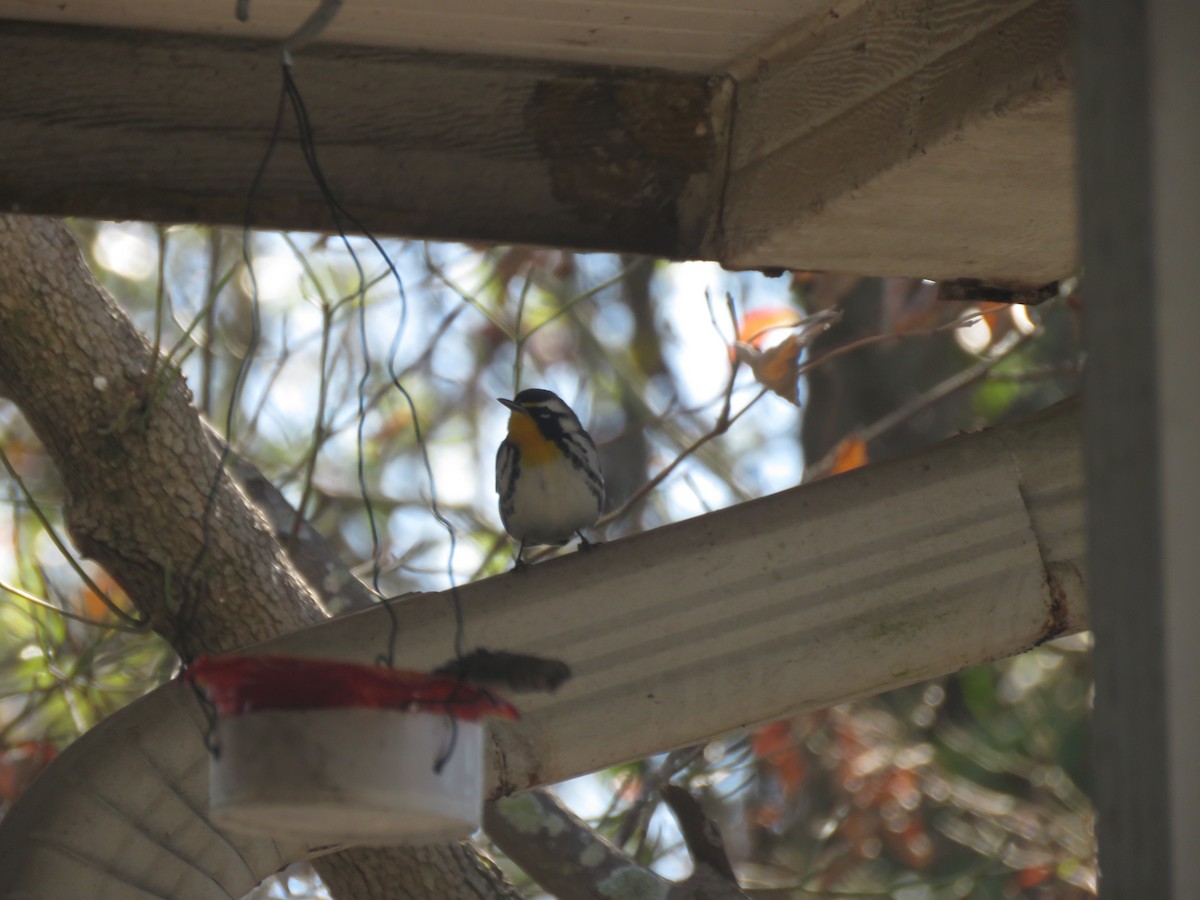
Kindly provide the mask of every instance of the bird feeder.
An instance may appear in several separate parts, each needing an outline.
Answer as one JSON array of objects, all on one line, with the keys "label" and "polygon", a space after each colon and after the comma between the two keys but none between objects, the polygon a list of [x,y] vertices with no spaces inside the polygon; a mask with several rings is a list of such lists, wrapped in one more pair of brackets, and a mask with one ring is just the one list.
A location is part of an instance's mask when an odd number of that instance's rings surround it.
[{"label": "bird feeder", "polygon": [[491,693],[451,677],[338,662],[277,656],[197,658],[184,676],[204,690],[216,711],[209,767],[210,816],[216,825],[245,834],[326,843],[397,844],[437,843],[467,838],[479,827],[482,809],[483,771],[482,716],[517,719],[517,709]]}]

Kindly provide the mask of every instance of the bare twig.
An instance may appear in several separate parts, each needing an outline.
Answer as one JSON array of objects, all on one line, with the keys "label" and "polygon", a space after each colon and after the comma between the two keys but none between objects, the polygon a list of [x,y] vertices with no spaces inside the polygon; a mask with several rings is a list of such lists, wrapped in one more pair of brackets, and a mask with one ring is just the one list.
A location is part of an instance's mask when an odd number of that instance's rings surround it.
[{"label": "bare twig", "polygon": [[967,326],[980,319],[984,319],[1003,311],[995,310],[983,312],[973,312],[959,317],[953,320],[931,328],[882,333],[863,337],[833,349],[819,357],[804,364],[799,367],[799,374],[803,375],[835,358],[872,345],[919,337],[930,337]]},{"label": "bare twig", "polygon": [[160,224],[155,226],[155,230],[157,246],[157,274],[155,303],[154,350],[146,377],[147,394],[155,382],[157,367],[161,354],[161,349],[164,313],[166,255],[167,245],[166,228]]},{"label": "bare twig", "polygon": [[65,618],[95,627],[116,630],[131,633],[143,633],[148,630],[148,623],[138,626],[129,626],[114,622],[106,622],[89,618],[59,607],[52,603],[4,581],[0,580],[0,589],[19,597],[39,607],[53,612]]},{"label": "bare twig", "polygon": [[424,243],[424,261],[427,268],[435,277],[466,303],[478,312],[509,339],[515,343],[519,339],[518,335],[501,320],[493,314],[471,294],[453,281],[433,259],[429,251],[429,244]]},{"label": "bare twig", "polygon": [[622,821],[614,837],[614,842],[622,848],[629,841],[644,818],[644,813],[651,804],[657,800],[661,790],[679,772],[691,765],[703,752],[703,744],[670,752],[659,767],[644,777],[639,786],[637,795],[622,816]]},{"label": "bare twig", "polygon": [[533,327],[520,338],[522,342],[526,341],[540,330],[570,311],[581,302],[591,298],[621,282],[631,271],[646,263],[646,258],[639,258],[612,277],[583,291],[567,300],[545,319]]},{"label": "bare twig", "polygon": [[[634,492],[621,506],[602,517],[595,527],[601,528],[623,517],[649,493],[659,486],[683,462],[707,444],[724,433],[770,390],[764,387],[741,409],[734,415],[729,415],[735,367],[725,392],[722,411],[713,427],[686,445],[676,457]],[[870,345],[909,337],[928,336],[959,328],[987,314],[983,313],[974,313],[936,327],[919,331],[873,335],[854,341],[830,351],[817,358],[797,367],[797,377],[801,377],[818,367],[839,356]],[[732,297],[727,298],[732,310]]]},{"label": "bare twig", "polygon": [[762,388],[743,408],[723,422],[718,422],[712,429],[693,441],[686,447],[669,463],[634,492],[630,496],[621,506],[602,517],[596,524],[597,529],[606,526],[626,515],[632,508],[666,479],[683,462],[706,444],[724,433],[768,392],[769,388]]},{"label": "bare twig", "polygon": [[[514,395],[520,391],[523,358],[525,345],[528,335],[517,338],[514,351],[513,378],[513,389]],[[520,335],[524,310],[528,292],[532,284],[532,266],[527,273],[518,300],[514,328],[517,334]]]},{"label": "bare twig", "polygon": [[[959,372],[889,413],[856,434],[865,443],[871,442],[929,407],[986,376],[998,365],[1024,347],[1040,334],[1040,330],[1035,330],[1013,342],[1008,349],[992,358],[983,360]],[[837,447],[808,469],[805,476],[809,480],[820,477],[833,467]]]},{"label": "bare twig", "polygon": [[[260,418],[272,394],[274,386],[281,375],[291,356],[291,352],[288,342],[288,322],[285,314],[280,320],[280,337],[282,349],[265,381],[262,391],[244,428],[244,432],[237,441],[235,445],[245,447],[251,445],[257,435]],[[229,422],[237,411],[231,407],[240,399],[238,391],[234,391],[230,399],[231,406]]]},{"label": "bare twig", "polygon": [[5,453],[0,446],[0,461],[10,478],[15,482],[29,506],[42,525],[47,536],[69,565],[110,611],[134,630],[143,630],[149,627],[149,620],[145,617],[139,618],[130,614],[115,603],[85,570],[59,536]]}]

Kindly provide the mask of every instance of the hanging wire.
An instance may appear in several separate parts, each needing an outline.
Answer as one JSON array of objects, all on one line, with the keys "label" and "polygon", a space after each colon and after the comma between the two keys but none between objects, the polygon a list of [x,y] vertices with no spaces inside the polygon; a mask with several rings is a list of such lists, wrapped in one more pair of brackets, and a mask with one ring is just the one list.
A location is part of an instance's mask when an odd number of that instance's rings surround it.
[{"label": "hanging wire", "polygon": [[205,728],[203,734],[203,743],[205,748],[215,760],[220,757],[220,745],[218,733],[219,716],[215,705],[203,689],[195,682],[188,679],[189,686],[196,697],[205,720]]},{"label": "hanging wire", "polygon": [[[328,26],[338,14],[343,4],[343,0],[320,0],[316,8],[300,26],[280,46],[280,61],[285,66],[291,66],[293,62],[293,54],[316,39]],[[236,0],[235,15],[239,21],[248,21],[249,15],[250,0]]]},{"label": "hanging wire", "polygon": [[[359,336],[364,359],[364,374],[359,383],[358,470],[359,484],[371,527],[374,564],[372,581],[374,589],[379,593],[379,541],[377,524],[365,481],[363,442],[367,378],[369,374],[369,353],[367,344],[365,314],[365,271],[347,236],[346,223],[367,238],[385,263],[396,285],[402,313],[387,356],[387,371],[392,384],[402,396],[409,410],[414,429],[414,436],[429,486],[431,510],[435,520],[447,531],[449,546],[446,571],[449,579],[455,619],[454,649],[456,657],[461,658],[464,626],[460,596],[454,569],[454,560],[457,547],[457,531],[439,507],[436,483],[414,399],[398,377],[395,362],[407,322],[407,297],[400,274],[392,258],[372,232],[340,203],[328,183],[318,160],[308,111],[289,66],[282,67],[285,92],[290,101],[299,128],[301,149],[310,171],[329,209],[344,246],[354,262],[359,279]],[[387,651],[378,661],[390,667],[394,666],[395,648],[398,637],[398,621],[389,601],[384,599],[391,623]]]},{"label": "hanging wire", "polygon": [[454,562],[457,545],[457,532],[453,525],[440,509],[434,475],[412,397],[400,382],[394,364],[402,333],[398,328],[389,352],[387,363],[388,373],[393,385],[399,390],[407,403],[414,426],[414,434],[429,485],[431,510],[435,519],[446,531],[449,541],[449,548],[446,570],[450,586],[453,609],[455,619],[454,648],[455,657],[460,660],[464,657],[463,645],[464,627],[461,598],[454,568]]},{"label": "hanging wire", "polygon": [[281,94],[266,149],[247,191],[244,206],[242,236],[242,256],[248,279],[251,310],[251,330],[245,351],[235,375],[225,419],[225,441],[219,456],[215,473],[207,495],[202,520],[202,543],[179,588],[180,603],[176,617],[176,634],[179,654],[185,666],[195,657],[190,646],[191,628],[198,610],[198,598],[189,598],[188,588],[207,555],[211,543],[214,512],[218,493],[234,445],[236,415],[242,391],[261,339],[261,314],[257,279],[253,267],[250,240],[254,204],[270,161],[279,143],[285,108],[285,97]]},{"label": "hanging wire", "polygon": [[[443,515],[437,500],[436,483],[414,401],[395,371],[395,360],[407,321],[407,300],[399,270],[376,236],[342,205],[327,182],[318,159],[307,107],[292,75],[292,51],[311,40],[333,19],[341,5],[341,0],[322,0],[317,10],[281,48],[282,88],[274,125],[266,151],[247,194],[243,230],[243,261],[249,274],[252,309],[252,336],[236,378],[226,422],[227,438],[205,506],[203,544],[184,581],[178,628],[185,664],[189,659],[186,636],[194,610],[187,610],[186,588],[202,563],[210,542],[212,513],[219,484],[232,448],[236,403],[260,337],[260,319],[257,284],[250,257],[249,232],[253,202],[279,140],[284,109],[289,102],[298,125],[301,153],[330,213],[341,240],[358,274],[359,339],[363,356],[364,371],[358,385],[357,471],[359,487],[367,512],[372,542],[372,587],[379,596],[380,556],[379,530],[365,477],[364,431],[366,407],[366,388],[370,372],[370,354],[366,328],[366,274],[347,234],[347,223],[366,237],[385,262],[397,286],[402,311],[387,359],[388,376],[407,404],[414,427],[414,434],[428,481],[433,515],[449,536],[448,568],[455,620],[454,647],[456,658],[462,659],[463,621],[460,596],[453,568],[458,535],[452,523]],[[394,668],[399,619],[387,598],[383,602],[391,623],[386,652],[378,661]],[[452,694],[446,703],[452,731],[448,749],[434,764],[439,774],[453,752],[459,730],[451,709],[457,698]],[[237,13],[240,20],[248,17],[249,0],[238,0]],[[215,753],[214,731],[211,727],[205,743]]]},{"label": "hanging wire", "polygon": [[[225,417],[225,441],[218,458],[216,470],[206,498],[203,519],[202,543],[179,588],[180,603],[176,616],[176,635],[180,657],[185,669],[194,658],[190,645],[191,629],[198,610],[198,597],[189,602],[188,590],[211,545],[213,517],[217,495],[234,445],[237,408],[246,379],[259,345],[261,334],[261,314],[257,279],[253,266],[250,237],[254,203],[269,164],[279,143],[285,108],[285,98],[281,92],[272,129],[265,151],[248,188],[243,209],[242,258],[248,278],[251,309],[251,331],[244,354],[238,366]],[[214,759],[220,756],[218,732],[219,719],[216,708],[202,688],[188,679],[188,684],[200,707],[206,724],[203,736],[204,746]],[[214,295],[211,299],[214,309],[218,298]]]},{"label": "hanging wire", "polygon": [[[328,184],[317,158],[311,123],[303,98],[295,82],[290,66],[285,63],[282,67],[284,90],[290,101],[299,128],[301,149],[310,171],[329,209],[344,246],[354,262],[359,278],[359,336],[364,359],[364,374],[359,383],[358,464],[359,485],[371,527],[373,559],[373,588],[379,594],[379,537],[373,509],[365,481],[363,439],[365,415],[365,391],[369,368],[369,354],[366,335],[365,272],[346,234],[346,222],[367,238],[384,261],[396,284],[401,307],[401,315],[387,356],[387,371],[392,384],[402,396],[410,412],[415,441],[429,485],[431,510],[435,519],[447,532],[449,543],[446,569],[449,581],[455,625],[454,636],[454,652],[457,659],[463,659],[464,620],[460,593],[454,569],[454,562],[457,545],[457,530],[442,511],[438,502],[435,478],[414,400],[399,378],[394,366],[407,320],[407,297],[399,271],[391,257],[371,231],[342,205]],[[457,684],[445,703],[451,731],[447,748],[434,763],[434,771],[440,775],[457,746],[459,728],[453,709],[459,689]],[[394,668],[399,625],[389,597],[382,600],[390,622],[387,650],[376,662]]]}]

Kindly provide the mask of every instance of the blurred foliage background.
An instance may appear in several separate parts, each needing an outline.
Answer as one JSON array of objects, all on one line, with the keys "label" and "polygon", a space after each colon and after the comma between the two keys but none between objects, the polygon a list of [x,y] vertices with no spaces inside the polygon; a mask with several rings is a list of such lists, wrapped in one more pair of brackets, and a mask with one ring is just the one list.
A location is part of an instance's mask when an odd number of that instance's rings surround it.
[{"label": "blurred foliage background", "polygon": [[[610,500],[601,539],[647,529],[924,447],[953,434],[1023,417],[1078,391],[1082,302],[1070,289],[1036,308],[941,301],[932,282],[812,273],[728,273],[709,263],[683,264],[545,249],[477,247],[386,241],[405,293],[367,242],[354,239],[364,278],[338,238],[308,234],[240,234],[237,230],[77,221],[72,224],[93,270],[148,337],[183,367],[198,407],[224,431],[239,367],[248,366],[231,418],[235,443],[331,541],[359,575],[371,575],[374,546],[358,479],[360,433],[364,483],[379,527],[380,588],[386,595],[446,587],[448,537],[434,520],[410,411],[389,380],[389,364],[415,400],[441,506],[458,533],[453,571],[463,581],[504,571],[512,557],[496,511],[492,465],[507,414],[495,400],[528,386],[550,387],[572,404],[601,446]],[[606,836],[672,878],[691,866],[655,788],[670,778],[702,795],[747,889],[771,897],[1069,898],[1095,895],[1096,869],[1091,800],[1089,640],[1084,634],[956,675],[756,729],[567,783],[558,792]],[[0,475],[0,809],[11,803],[61,748],[115,710],[171,676],[177,660],[157,636],[129,632],[104,599],[128,609],[116,585],[72,550],[62,527],[63,492],[52,466],[14,408],[0,401],[0,441],[12,471]],[[262,897],[325,896],[314,875],[301,864],[259,888]],[[507,870],[530,897],[539,890],[511,865]]]}]

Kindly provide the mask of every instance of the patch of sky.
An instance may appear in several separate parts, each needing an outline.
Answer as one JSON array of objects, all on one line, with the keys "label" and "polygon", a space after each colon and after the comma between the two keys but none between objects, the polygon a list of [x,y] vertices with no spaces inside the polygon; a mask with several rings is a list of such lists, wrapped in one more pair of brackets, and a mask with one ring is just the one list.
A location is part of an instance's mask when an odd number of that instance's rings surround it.
[{"label": "patch of sky", "polygon": [[123,278],[136,281],[149,278],[155,273],[157,252],[154,226],[143,223],[113,223],[105,222],[98,225],[92,251],[98,263],[107,270]]}]

